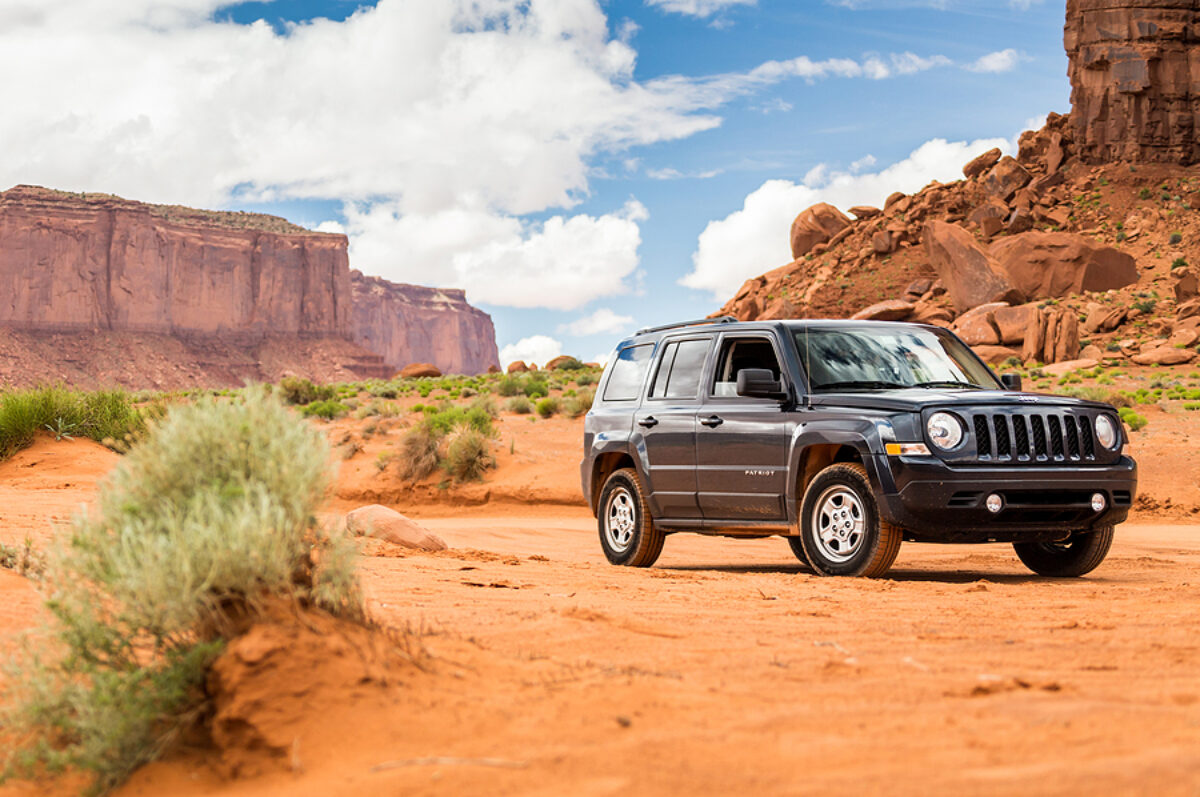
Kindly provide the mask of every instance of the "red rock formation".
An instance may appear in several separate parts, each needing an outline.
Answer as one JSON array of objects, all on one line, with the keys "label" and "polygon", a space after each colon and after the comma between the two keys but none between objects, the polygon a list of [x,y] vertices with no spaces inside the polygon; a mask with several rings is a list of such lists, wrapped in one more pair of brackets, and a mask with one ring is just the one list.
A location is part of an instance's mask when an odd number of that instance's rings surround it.
[{"label": "red rock formation", "polygon": [[800,213],[793,222],[790,235],[790,240],[793,258],[799,258],[806,254],[819,244],[828,241],[849,225],[851,221],[835,207],[826,203],[818,203]]},{"label": "red rock formation", "polygon": [[1189,164],[1200,161],[1200,7],[1195,0],[1068,0],[1064,42],[1070,61],[1073,111],[1071,115],[1079,155],[1089,162],[1128,161],[1151,161]]},{"label": "red rock formation", "polygon": [[500,364],[492,320],[488,314],[468,304],[463,290],[441,289],[394,283],[376,277],[368,277],[355,270],[350,272],[353,297],[352,330],[354,342],[380,354],[390,364],[398,368],[414,363],[431,363],[444,373],[473,374],[485,372],[491,366]]}]

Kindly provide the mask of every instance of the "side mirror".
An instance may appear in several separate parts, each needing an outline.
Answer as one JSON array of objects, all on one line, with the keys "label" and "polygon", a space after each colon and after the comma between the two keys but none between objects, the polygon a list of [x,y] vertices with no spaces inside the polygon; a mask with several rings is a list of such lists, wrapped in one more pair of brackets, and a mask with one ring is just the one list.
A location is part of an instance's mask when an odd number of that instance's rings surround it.
[{"label": "side mirror", "polygon": [[745,397],[766,398],[781,400],[787,397],[783,389],[781,380],[774,377],[772,371],[765,369],[746,368],[738,372],[736,387],[737,395]]},{"label": "side mirror", "polygon": [[1001,374],[1001,381],[1004,387],[1010,391],[1022,391],[1022,377],[1018,374],[1010,373]]}]

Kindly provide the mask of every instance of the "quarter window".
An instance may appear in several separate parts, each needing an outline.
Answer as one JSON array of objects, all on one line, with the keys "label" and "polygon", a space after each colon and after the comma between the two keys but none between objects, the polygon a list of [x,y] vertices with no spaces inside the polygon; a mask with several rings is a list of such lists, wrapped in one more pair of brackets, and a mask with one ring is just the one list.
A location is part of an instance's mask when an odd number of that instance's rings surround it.
[{"label": "quarter window", "polygon": [[[670,345],[676,346],[665,386],[661,395],[667,398],[696,398],[705,361],[711,342],[710,338],[681,341]],[[660,375],[656,382],[657,390],[661,377],[662,366],[660,366]],[[668,364],[664,358],[663,365]]]},{"label": "quarter window", "polygon": [[628,347],[619,352],[614,363],[605,388],[604,401],[619,401],[636,400],[640,393],[649,365],[654,346],[648,344]]}]

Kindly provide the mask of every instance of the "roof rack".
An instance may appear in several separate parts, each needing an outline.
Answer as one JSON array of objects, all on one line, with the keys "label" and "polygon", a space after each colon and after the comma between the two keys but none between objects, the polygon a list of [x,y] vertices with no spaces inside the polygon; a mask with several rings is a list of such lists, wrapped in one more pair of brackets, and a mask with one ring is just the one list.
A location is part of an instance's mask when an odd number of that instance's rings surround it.
[{"label": "roof rack", "polygon": [[731,316],[725,315],[726,316],[711,317],[639,329],[635,334],[639,335],[685,327],[712,324],[718,324],[735,323],[739,320]]}]

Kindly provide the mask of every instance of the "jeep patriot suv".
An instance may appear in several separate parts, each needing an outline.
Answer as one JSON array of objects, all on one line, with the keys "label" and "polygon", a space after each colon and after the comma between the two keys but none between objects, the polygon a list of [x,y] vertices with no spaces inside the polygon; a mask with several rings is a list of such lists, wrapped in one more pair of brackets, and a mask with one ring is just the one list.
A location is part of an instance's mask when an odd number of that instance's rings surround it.
[{"label": "jeep patriot suv", "polygon": [[603,374],[585,423],[581,486],[598,521],[601,546],[612,564],[645,567],[656,562],[668,533],[687,531],[735,537],[785,536],[794,554],[820,575],[882,576],[892,565],[902,540],[949,543],[1011,542],[1021,561],[1038,575],[1079,577],[1098,566],[1110,548],[1115,526],[1127,518],[1136,486],[1136,463],[1121,452],[1127,439],[1114,407],[1103,403],[1021,392],[1019,376],[998,377],[953,333],[938,327],[907,323],[797,320],[741,323],[725,317],[643,330],[618,345]]}]

